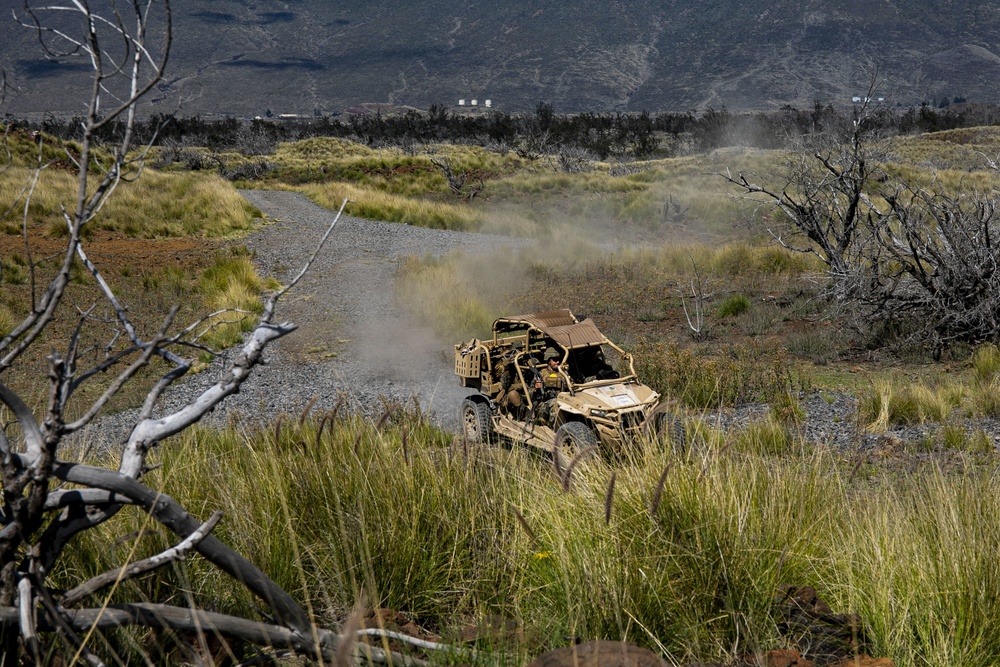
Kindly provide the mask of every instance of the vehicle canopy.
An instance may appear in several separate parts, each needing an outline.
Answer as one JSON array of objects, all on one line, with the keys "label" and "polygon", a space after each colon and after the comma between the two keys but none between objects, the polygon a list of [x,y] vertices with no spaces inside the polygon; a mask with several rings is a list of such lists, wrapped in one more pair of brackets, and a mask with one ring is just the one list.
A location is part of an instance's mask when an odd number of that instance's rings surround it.
[{"label": "vehicle canopy", "polygon": [[597,327],[595,323],[589,318],[579,322],[568,308],[540,313],[499,318],[494,322],[493,329],[498,336],[522,333],[529,328],[535,329],[543,336],[551,339],[564,349],[569,350],[611,343]]}]

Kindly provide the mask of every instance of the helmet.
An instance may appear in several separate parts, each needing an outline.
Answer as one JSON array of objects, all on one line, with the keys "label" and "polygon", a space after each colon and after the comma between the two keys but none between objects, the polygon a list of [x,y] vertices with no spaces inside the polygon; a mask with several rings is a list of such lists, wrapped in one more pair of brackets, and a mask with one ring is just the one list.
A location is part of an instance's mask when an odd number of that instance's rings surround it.
[{"label": "helmet", "polygon": [[560,359],[562,355],[553,347],[548,347],[545,351],[543,357],[544,361],[548,361],[551,359]]}]

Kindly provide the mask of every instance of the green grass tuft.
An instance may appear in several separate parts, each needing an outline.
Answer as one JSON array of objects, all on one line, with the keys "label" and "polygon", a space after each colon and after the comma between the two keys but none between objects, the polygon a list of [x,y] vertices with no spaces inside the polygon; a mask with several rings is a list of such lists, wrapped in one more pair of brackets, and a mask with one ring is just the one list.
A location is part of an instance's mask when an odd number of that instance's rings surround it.
[{"label": "green grass tuft", "polygon": [[718,316],[723,318],[728,317],[733,317],[741,315],[749,309],[751,305],[750,299],[746,295],[740,294],[727,297],[718,307],[717,312]]},{"label": "green grass tuft", "polygon": [[695,348],[642,341],[634,349],[640,379],[664,395],[677,398],[686,405],[696,408],[713,408],[723,405],[733,405],[754,401],[770,401],[787,393],[789,382],[788,368],[780,356],[764,355],[758,345],[726,346],[710,354],[701,354]]},{"label": "green grass tuft", "polygon": [[202,342],[211,347],[224,348],[240,342],[243,333],[252,330],[256,322],[256,317],[264,310],[260,295],[267,285],[254,268],[249,256],[237,249],[236,252],[223,253],[216,257],[214,263],[203,272],[198,281],[198,290],[202,295],[205,302],[212,311],[226,311],[210,317],[197,334],[204,335]]},{"label": "green grass tuft", "polygon": [[890,426],[944,421],[954,408],[958,407],[964,395],[960,388],[944,386],[933,388],[921,383],[908,383],[901,384],[885,379],[875,381],[862,395],[859,401],[859,415],[871,431],[882,431]]},{"label": "green grass tuft", "polygon": [[973,354],[972,361],[973,373],[975,381],[980,384],[987,385],[994,381],[1000,371],[1000,348],[993,344],[985,344],[976,349]]}]

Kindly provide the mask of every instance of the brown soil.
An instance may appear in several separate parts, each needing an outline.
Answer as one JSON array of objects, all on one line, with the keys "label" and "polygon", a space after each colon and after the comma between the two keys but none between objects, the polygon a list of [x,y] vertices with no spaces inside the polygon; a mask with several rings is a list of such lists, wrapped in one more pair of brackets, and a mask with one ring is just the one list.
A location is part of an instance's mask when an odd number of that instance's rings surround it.
[{"label": "brown soil", "polygon": [[[226,242],[213,239],[124,239],[119,232],[95,230],[84,241],[88,255],[128,310],[130,318],[142,335],[149,335],[156,330],[174,305],[180,306],[176,322],[185,325],[201,308],[200,298],[194,292],[197,277],[212,261],[214,253]],[[113,335],[113,313],[89,273],[80,264],[72,282],[68,285],[62,306],[40,339],[4,376],[4,381],[22,394],[30,404],[38,404],[46,395],[46,383],[39,380],[47,375],[48,363],[45,358],[54,349],[63,350],[77,322],[77,308],[85,310],[96,304],[90,323],[84,330],[81,349],[92,348],[91,355],[95,355],[107,345]],[[41,294],[62,259],[66,246],[65,239],[46,236],[38,228],[30,230],[30,258],[36,265],[37,296]],[[17,284],[3,281],[0,302],[19,316],[25,315],[31,301],[31,286],[24,269],[25,278]],[[16,235],[0,235],[0,259],[11,265],[15,259],[28,260],[23,237]],[[133,391],[121,393],[112,404],[112,410],[129,407],[143,395],[147,382],[140,377]],[[96,393],[104,378],[95,378],[95,385],[81,389],[79,398],[81,403]],[[160,279],[168,267],[181,277],[171,282]],[[95,357],[90,355],[80,362],[85,369]]]},{"label": "brown soil", "polygon": [[[154,269],[170,265],[194,270],[206,266],[215,250],[225,243],[218,240],[184,238],[180,239],[153,239],[123,238],[120,232],[97,230],[87,235],[85,248],[92,261],[110,275],[114,275],[123,267]],[[33,229],[30,239],[32,257],[36,261],[63,252],[65,248],[65,239],[46,236]],[[26,257],[23,237],[16,235],[0,235],[0,257],[6,259],[15,254]]]}]

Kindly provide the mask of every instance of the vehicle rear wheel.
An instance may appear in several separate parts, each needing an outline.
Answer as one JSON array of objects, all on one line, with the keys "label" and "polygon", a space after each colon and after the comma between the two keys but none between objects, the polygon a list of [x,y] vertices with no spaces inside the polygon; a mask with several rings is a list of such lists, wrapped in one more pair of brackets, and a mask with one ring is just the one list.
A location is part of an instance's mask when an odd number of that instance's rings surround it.
[{"label": "vehicle rear wheel", "polygon": [[655,415],[655,430],[658,440],[673,450],[676,454],[683,455],[687,448],[687,436],[685,424],[679,416],[670,412],[664,411]]},{"label": "vehicle rear wheel", "polygon": [[560,426],[555,435],[553,457],[558,456],[562,465],[568,465],[579,452],[598,444],[597,436],[592,429],[582,422],[570,421]]},{"label": "vehicle rear wheel", "polygon": [[489,406],[485,402],[466,399],[462,402],[461,415],[461,421],[465,437],[470,443],[489,443],[492,438],[492,423]]}]

